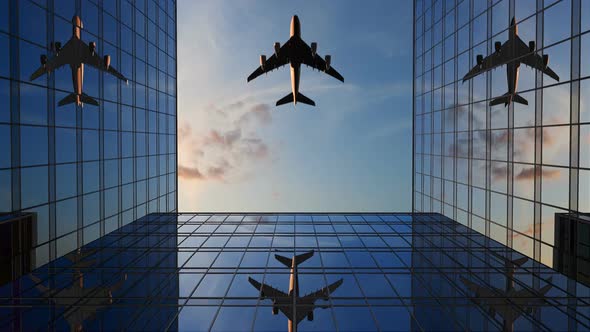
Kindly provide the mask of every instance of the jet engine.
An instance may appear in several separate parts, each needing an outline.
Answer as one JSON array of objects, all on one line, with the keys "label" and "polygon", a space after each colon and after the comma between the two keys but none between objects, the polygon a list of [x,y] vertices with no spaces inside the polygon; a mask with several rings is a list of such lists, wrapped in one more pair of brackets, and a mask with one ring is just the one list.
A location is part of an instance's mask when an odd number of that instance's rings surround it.
[{"label": "jet engine", "polygon": [[107,70],[109,69],[111,60],[110,55],[105,55],[103,58],[104,65]]},{"label": "jet engine", "polygon": [[330,69],[331,59],[331,55],[326,55],[325,58],[326,65],[326,69],[324,70],[328,71]]},{"label": "jet engine", "polygon": [[483,62],[483,55],[479,54],[476,57],[476,61],[478,66],[481,66]]},{"label": "jet engine", "polygon": [[272,313],[273,315],[277,315],[279,311],[279,310],[277,306],[273,306],[272,309]]},{"label": "jet engine", "polygon": [[264,65],[266,61],[266,57],[265,55],[261,55],[260,58],[260,65],[263,70],[264,70]]},{"label": "jet engine", "polygon": [[529,50],[530,52],[534,52],[535,50],[535,42],[533,41],[529,41]]},{"label": "jet engine", "polygon": [[307,315],[307,320],[309,321],[313,321],[314,317],[313,315],[313,311],[309,311]]},{"label": "jet engine", "polygon": [[48,60],[46,55],[44,54],[43,53],[40,57],[40,62],[42,66],[45,66],[47,62],[47,60]]},{"label": "jet engine", "polygon": [[543,62],[544,68],[547,68],[549,62],[549,58],[548,55],[543,55]]},{"label": "jet engine", "polygon": [[501,46],[502,46],[501,42],[497,41],[496,43],[495,41],[494,48],[495,46],[495,50],[498,54],[501,50]]},{"label": "jet engine", "polygon": [[279,55],[280,48],[280,44],[279,42],[275,42],[274,46],[275,54],[277,57],[278,59]]},{"label": "jet engine", "polygon": [[92,56],[94,56],[96,48],[96,43],[94,42],[90,42],[89,45],[89,50]]},{"label": "jet engine", "polygon": [[315,57],[317,49],[317,42],[312,42],[311,45],[311,53],[312,57]]}]

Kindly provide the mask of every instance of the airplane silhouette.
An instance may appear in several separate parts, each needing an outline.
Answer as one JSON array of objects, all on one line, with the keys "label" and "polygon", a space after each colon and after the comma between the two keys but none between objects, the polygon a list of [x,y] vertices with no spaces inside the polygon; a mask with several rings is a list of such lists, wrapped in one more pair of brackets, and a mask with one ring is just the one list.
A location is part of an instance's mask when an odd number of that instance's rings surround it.
[{"label": "airplane silhouette", "polygon": [[293,102],[295,104],[299,102],[313,106],[315,106],[315,102],[299,92],[300,71],[301,63],[324,72],[329,75],[343,82],[344,78],[331,66],[331,55],[326,55],[324,59],[316,53],[317,47],[317,42],[311,42],[311,47],[304,42],[301,38],[300,22],[298,16],[296,15],[292,17],[290,28],[290,38],[282,47],[278,41],[274,45],[275,53],[267,60],[265,55],[260,55],[260,65],[247,79],[248,82],[254,79],[264,73],[266,73],[290,63],[291,75],[292,92],[276,102],[276,106]]},{"label": "airplane silhouette", "polygon": [[514,286],[514,275],[515,269],[525,263],[529,258],[523,257],[513,261],[505,261],[505,271],[506,285],[504,289],[500,289],[489,286],[481,286],[461,276],[460,280],[467,288],[476,295],[471,299],[476,303],[488,307],[488,312],[490,316],[495,317],[496,313],[502,317],[503,321],[503,332],[514,331],[514,322],[521,316],[522,312],[514,309],[513,306],[517,306],[529,314],[536,310],[541,306],[545,304],[544,296],[552,287],[552,278],[548,278],[548,284],[538,290],[538,294],[532,290],[526,289],[516,290]]},{"label": "airplane silhouette", "polygon": [[528,105],[528,101],[516,93],[518,83],[520,63],[524,64],[540,71],[559,82],[559,77],[548,65],[549,58],[546,54],[542,56],[535,53],[535,42],[531,40],[527,46],[518,35],[518,27],[513,16],[509,29],[509,40],[503,43],[497,41],[494,45],[496,51],[485,58],[479,53],[476,57],[476,64],[463,78],[463,82],[485,72],[502,65],[506,65],[507,76],[508,92],[501,96],[492,100],[489,104],[491,106],[501,104],[508,106],[511,102],[515,102]]},{"label": "airplane silhouette", "polygon": [[77,281],[75,279],[70,287],[62,289],[52,289],[43,285],[38,277],[30,275],[30,279],[36,283],[35,287],[42,293],[42,296],[53,302],[58,306],[64,308],[63,317],[68,323],[72,332],[78,332],[83,330],[83,321],[95,319],[97,311],[113,303],[113,293],[121,287],[127,278],[127,274],[117,283],[109,287],[85,287],[84,282],[84,276],[81,272]]},{"label": "airplane silhouette", "polygon": [[299,294],[298,265],[302,263],[314,255],[314,250],[295,256],[291,259],[275,254],[275,258],[280,262],[291,269],[290,278],[289,293],[287,294],[266,284],[261,283],[250,277],[248,280],[255,288],[259,290],[261,299],[271,299],[273,304],[272,313],[275,316],[280,310],[288,319],[288,332],[296,332],[297,326],[306,316],[309,321],[313,321],[313,311],[316,307],[324,309],[330,307],[329,305],[316,305],[315,302],[320,299],[327,301],[330,295],[344,282],[342,278],[328,286],[306,295],[301,298]]},{"label": "airplane silhouette", "polygon": [[73,28],[72,37],[62,48],[60,42],[51,43],[50,50],[55,55],[49,60],[45,54],[40,56],[41,66],[31,75],[30,80],[32,81],[39,77],[63,66],[69,64],[71,69],[74,92],[70,94],[57,103],[60,107],[74,102],[81,107],[85,103],[98,106],[99,102],[82,92],[84,72],[84,64],[87,64],[98,69],[106,72],[128,83],[128,79],[110,65],[111,59],[109,54],[102,58],[96,54],[96,44],[94,41],[87,44],[81,40],[81,31],[83,27],[82,21],[79,16],[74,16],[72,19]]}]

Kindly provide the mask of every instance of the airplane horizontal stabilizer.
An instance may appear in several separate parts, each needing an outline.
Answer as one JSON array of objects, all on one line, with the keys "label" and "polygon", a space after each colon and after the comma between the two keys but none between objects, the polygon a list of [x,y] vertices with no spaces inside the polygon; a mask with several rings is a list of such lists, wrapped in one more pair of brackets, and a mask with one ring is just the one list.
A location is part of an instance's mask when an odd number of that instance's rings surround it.
[{"label": "airplane horizontal stabilizer", "polygon": [[517,94],[515,94],[512,100],[517,103],[523,104],[524,105],[528,105],[528,101],[524,98]]},{"label": "airplane horizontal stabilizer", "polygon": [[307,97],[300,93],[298,93],[297,100],[299,102],[313,106],[315,106],[315,102]]},{"label": "airplane horizontal stabilizer", "polygon": [[[277,101],[276,106],[278,106],[289,103],[294,102],[293,94],[289,92],[289,94]],[[297,98],[297,102],[299,102],[313,106],[315,106],[315,102],[307,97],[300,93],[298,93]]]},{"label": "airplane horizontal stabilizer", "polygon": [[289,94],[282,98],[276,102],[276,106],[279,106],[285,104],[290,103],[294,101],[293,95],[294,94],[290,93]]},{"label": "airplane horizontal stabilizer", "polygon": [[99,105],[98,101],[97,101],[91,97],[83,93],[82,94],[80,98],[82,103],[90,104],[95,106],[99,106]]},{"label": "airplane horizontal stabilizer", "polygon": [[513,94],[513,95],[508,92],[500,97],[496,98],[491,101],[489,105],[492,106],[496,105],[503,104],[507,106],[513,101],[521,104],[528,105],[528,101],[519,95],[517,94]]},{"label": "airplane horizontal stabilizer", "polygon": [[77,100],[77,94],[75,93],[71,93],[58,102],[58,106],[63,106],[68,104],[75,103]]},{"label": "airplane horizontal stabilizer", "polygon": [[[295,256],[295,265],[298,265],[302,263],[308,259],[313,256],[314,252],[313,250],[306,253]],[[292,259],[276,254],[275,258],[286,266],[290,268],[292,263]]]}]

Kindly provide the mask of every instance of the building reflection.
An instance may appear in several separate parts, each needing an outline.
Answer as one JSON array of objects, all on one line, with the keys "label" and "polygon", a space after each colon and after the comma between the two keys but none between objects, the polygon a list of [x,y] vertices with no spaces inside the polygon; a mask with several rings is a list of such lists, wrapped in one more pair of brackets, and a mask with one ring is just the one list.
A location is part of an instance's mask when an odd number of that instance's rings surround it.
[{"label": "building reflection", "polygon": [[590,214],[560,213],[556,213],[555,216],[554,235],[555,233],[553,256],[553,268],[566,275],[590,287]]},{"label": "building reflection", "polygon": [[[448,219],[440,224],[413,223],[413,240],[412,265],[414,272],[412,286],[412,300],[414,304],[414,315],[421,326],[413,326],[413,330],[496,330],[507,331],[548,329],[546,324],[554,323],[557,315],[547,300],[561,293],[553,286],[564,282],[566,278],[543,265],[506,248],[500,244]],[[562,324],[568,321],[564,315]],[[452,315],[454,320],[448,319]]]},{"label": "building reflection", "polygon": [[252,278],[248,279],[251,285],[260,291],[260,299],[268,299],[272,301],[272,314],[276,315],[280,312],[288,318],[288,331],[293,332],[297,331],[297,327],[300,322],[307,317],[308,321],[314,321],[314,310],[318,308],[325,309],[332,307],[328,304],[316,305],[315,302],[319,300],[328,301],[330,294],[336,290],[343,282],[342,278],[328,286],[319,289],[300,298],[299,287],[299,280],[298,265],[315,255],[313,250],[303,254],[294,256],[292,259],[276,254],[275,259],[290,269],[290,274],[289,291],[286,293],[264,283],[261,283]]},{"label": "building reflection", "polygon": [[[150,218],[146,217],[126,226],[56,260],[0,288],[0,304],[10,310],[0,310],[0,330],[58,330],[83,331],[102,330],[177,330],[177,325],[174,321],[177,311],[178,287],[178,273],[158,273],[153,270],[175,271],[177,267],[176,240],[176,222],[150,225]],[[157,227],[161,233],[147,231]]]},{"label": "building reflection", "polygon": [[[333,331],[385,330],[452,331],[588,330],[589,288],[440,214],[330,215],[329,220],[322,215],[308,221],[296,221],[295,217],[279,214],[275,221],[259,222],[261,218],[250,221],[237,215],[171,214],[154,214],[142,218],[16,280],[0,287],[0,330],[68,330],[72,331],[115,330],[260,331],[310,330]],[[275,244],[288,254],[276,255]]]},{"label": "building reflection", "polygon": [[470,297],[474,303],[481,306],[486,309],[490,317],[495,319],[497,313],[502,321],[502,330],[506,332],[510,331],[514,331],[514,322],[525,312],[529,314],[534,314],[541,306],[545,305],[545,295],[552,287],[550,278],[547,284],[538,291],[524,287],[518,290],[515,286],[514,274],[516,269],[527,261],[528,257],[523,257],[513,261],[506,260],[504,269],[505,287],[502,289],[479,284],[461,276],[460,280],[472,293]]}]

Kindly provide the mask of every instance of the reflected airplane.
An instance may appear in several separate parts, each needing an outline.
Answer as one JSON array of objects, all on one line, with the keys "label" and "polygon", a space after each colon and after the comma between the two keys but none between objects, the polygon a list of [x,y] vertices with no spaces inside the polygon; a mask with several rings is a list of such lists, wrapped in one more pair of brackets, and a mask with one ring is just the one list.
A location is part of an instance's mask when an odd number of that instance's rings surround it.
[{"label": "reflected airplane", "polygon": [[50,51],[55,55],[49,60],[45,54],[40,56],[41,67],[31,75],[30,80],[32,81],[41,76],[65,65],[69,63],[72,73],[72,79],[74,92],[59,101],[58,105],[63,106],[71,103],[75,103],[81,107],[85,103],[97,106],[100,104],[96,100],[82,92],[84,71],[84,63],[111,74],[127,83],[129,82],[125,77],[110,65],[110,55],[107,55],[102,58],[96,53],[96,44],[94,41],[87,44],[81,40],[81,30],[83,26],[82,22],[79,16],[74,16],[72,20],[73,28],[73,34],[71,38],[62,48],[60,42],[51,43]]},{"label": "reflected airplane", "polygon": [[541,306],[545,304],[544,296],[552,287],[552,278],[547,279],[547,285],[536,291],[526,289],[516,290],[514,286],[514,271],[516,267],[519,267],[527,261],[527,256],[514,261],[506,261],[505,266],[505,271],[506,285],[504,290],[489,286],[481,286],[461,276],[459,280],[470,290],[476,294],[472,299],[475,303],[487,307],[489,315],[494,318],[497,312],[503,320],[503,332],[514,331],[514,322],[521,316],[522,312],[518,310],[515,310],[514,306],[521,308],[526,312],[531,314]]},{"label": "reflected airplane", "polygon": [[490,106],[501,104],[507,106],[512,102],[528,105],[528,101],[516,93],[519,75],[519,68],[521,63],[538,70],[558,81],[559,77],[548,65],[549,58],[546,54],[542,56],[535,53],[535,42],[530,40],[528,45],[523,42],[518,35],[518,27],[514,18],[512,18],[509,30],[509,39],[503,44],[497,41],[494,45],[496,51],[485,58],[479,53],[476,58],[476,66],[471,69],[463,78],[463,82],[487,71],[502,65],[506,65],[507,76],[508,92],[500,97],[494,99],[490,102]]},{"label": "reflected airplane", "polygon": [[284,65],[290,62],[291,76],[292,92],[276,102],[276,106],[293,102],[295,104],[299,102],[313,106],[315,106],[315,102],[299,92],[300,72],[301,63],[321,71],[343,82],[344,78],[331,66],[331,55],[326,55],[324,59],[316,53],[317,47],[317,42],[311,42],[311,47],[304,42],[301,38],[300,22],[296,14],[291,20],[290,33],[290,39],[281,47],[279,42],[275,42],[274,47],[274,54],[267,60],[265,55],[260,55],[260,65],[247,79],[248,82],[254,79],[264,73],[267,73]]},{"label": "reflected airplane", "polygon": [[126,273],[123,279],[118,282],[114,285],[109,287],[94,287],[84,288],[84,277],[81,273],[79,279],[74,281],[70,287],[62,289],[51,289],[43,285],[38,277],[31,275],[28,277],[36,283],[35,287],[41,292],[43,296],[64,309],[63,316],[68,323],[72,332],[82,331],[84,321],[94,319],[98,310],[113,303],[113,297],[112,293],[119,289],[127,278]]},{"label": "reflected airplane", "polygon": [[273,301],[272,314],[275,315],[280,311],[288,318],[288,332],[294,332],[297,330],[297,326],[306,316],[309,321],[313,321],[313,311],[316,307],[324,309],[329,307],[329,305],[315,305],[315,302],[320,299],[327,301],[330,295],[343,283],[343,279],[338,280],[330,285],[302,297],[299,296],[298,265],[313,256],[314,252],[313,250],[304,254],[295,256],[291,259],[275,254],[275,258],[283,264],[291,269],[290,280],[289,293],[287,294],[268,285],[257,281],[249,276],[249,281],[254,287],[260,291],[261,299],[269,299]]}]

